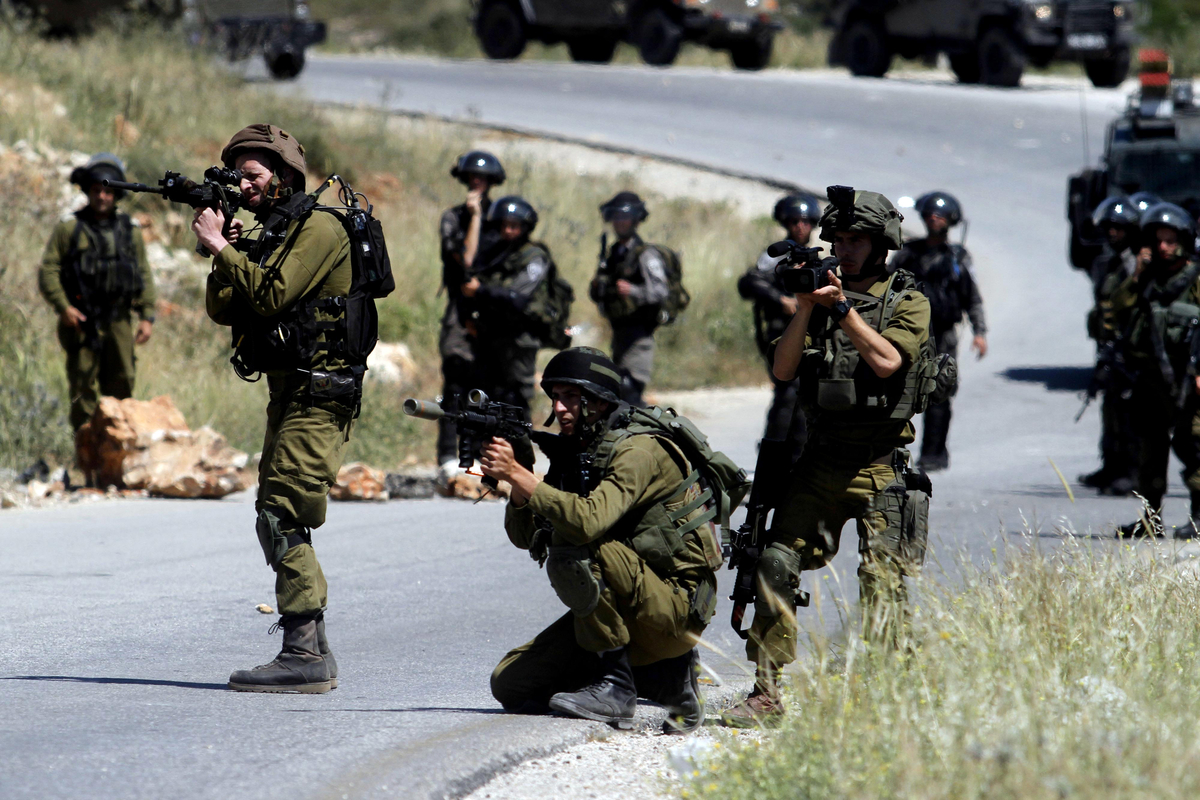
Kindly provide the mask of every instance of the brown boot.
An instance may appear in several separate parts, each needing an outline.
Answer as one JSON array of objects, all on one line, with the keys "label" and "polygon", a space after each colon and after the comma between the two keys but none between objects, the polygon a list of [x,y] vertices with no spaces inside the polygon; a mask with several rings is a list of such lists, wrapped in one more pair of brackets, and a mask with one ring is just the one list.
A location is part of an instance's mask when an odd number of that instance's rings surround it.
[{"label": "brown boot", "polygon": [[338,685],[338,667],[327,640],[325,630],[324,612],[322,611],[316,616],[316,631],[318,650],[325,662],[330,679],[331,689],[336,689]]},{"label": "brown boot", "polygon": [[284,637],[282,649],[273,661],[250,670],[238,670],[231,674],[228,684],[229,688],[237,691],[277,693],[295,692],[302,693],[325,693],[332,689],[326,662],[319,651],[317,640],[317,620],[315,615],[283,615],[271,631],[277,627],[282,628]]},{"label": "brown boot", "polygon": [[779,697],[756,686],[745,700],[721,714],[721,721],[725,726],[737,728],[774,727],[780,723],[785,713],[784,705]]}]

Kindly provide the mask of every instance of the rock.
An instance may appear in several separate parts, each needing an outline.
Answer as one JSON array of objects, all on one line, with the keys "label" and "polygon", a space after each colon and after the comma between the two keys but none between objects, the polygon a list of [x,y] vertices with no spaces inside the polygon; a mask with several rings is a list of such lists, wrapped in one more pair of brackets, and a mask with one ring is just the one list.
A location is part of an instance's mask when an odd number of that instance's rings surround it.
[{"label": "rock", "polygon": [[216,498],[249,488],[253,478],[245,469],[248,455],[228,446],[223,436],[207,426],[192,432],[169,397],[162,396],[150,401],[102,397],[93,418],[81,428],[76,438],[76,455],[79,466],[97,487],[124,489],[123,496],[157,496],[187,498]]},{"label": "rock", "polygon": [[390,498],[386,487],[386,476],[382,471],[357,462],[343,466],[339,471],[335,485],[330,490],[329,495],[330,499],[340,501],[385,501]]},{"label": "rock", "polygon": [[42,500],[50,493],[51,487],[49,483],[40,480],[34,479],[28,482],[26,486],[27,495],[29,500],[35,502]]},{"label": "rock", "polygon": [[12,495],[5,493],[0,498],[0,509],[8,509],[16,507],[18,504],[16,499]]},{"label": "rock", "polygon": [[274,609],[270,605],[264,604],[257,604],[256,609],[259,613],[265,615],[274,614]]},{"label": "rock", "polygon": [[450,477],[445,484],[438,486],[438,492],[444,496],[475,501],[480,499],[499,500],[508,498],[511,486],[506,482],[501,481],[497,489],[490,492],[483,486],[479,477],[468,474],[458,474]]},{"label": "rock", "polygon": [[390,385],[401,386],[411,383],[416,373],[416,364],[407,345],[400,343],[379,342],[368,357],[366,379]]},{"label": "rock", "polygon": [[385,485],[390,499],[420,499],[434,497],[438,491],[437,479],[439,474],[436,468],[407,468],[398,472],[394,472],[386,474]]}]

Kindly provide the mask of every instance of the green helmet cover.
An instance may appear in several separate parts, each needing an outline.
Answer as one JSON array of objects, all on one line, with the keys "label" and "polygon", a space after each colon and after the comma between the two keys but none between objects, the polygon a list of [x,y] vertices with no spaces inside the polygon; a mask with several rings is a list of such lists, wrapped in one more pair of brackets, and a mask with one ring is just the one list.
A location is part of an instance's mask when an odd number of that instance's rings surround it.
[{"label": "green helmet cover", "polygon": [[619,402],[621,377],[617,367],[603,351],[590,347],[574,347],[562,351],[555,355],[544,369],[540,385],[544,392],[549,396],[552,386],[559,384],[571,384],[599,399],[615,403]]},{"label": "green helmet cover", "polygon": [[834,242],[834,233],[838,231],[866,233],[879,238],[892,250],[899,250],[903,244],[901,228],[903,217],[885,196],[876,192],[855,190],[852,210],[841,208],[832,204],[827,206],[820,220],[820,239],[827,242]]}]

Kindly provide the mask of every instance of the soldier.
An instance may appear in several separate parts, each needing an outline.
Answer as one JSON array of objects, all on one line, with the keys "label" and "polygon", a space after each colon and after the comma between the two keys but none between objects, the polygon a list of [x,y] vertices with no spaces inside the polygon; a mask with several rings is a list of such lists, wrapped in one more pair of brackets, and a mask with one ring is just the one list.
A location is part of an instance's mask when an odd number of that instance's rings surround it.
[{"label": "soldier", "polygon": [[462,287],[474,365],[474,388],[482,388],[493,400],[524,408],[527,418],[532,399],[537,352],[542,343],[537,315],[537,301],[542,296],[555,268],[551,254],[544,244],[529,239],[538,222],[537,211],[520,196],[505,196],[490,205],[486,222],[495,228],[497,235],[488,248],[480,251],[469,263],[469,279]]},{"label": "soldier", "polygon": [[[1183,477],[1191,496],[1191,518],[1200,518],[1200,408],[1196,395],[1195,360],[1190,349],[1200,321],[1200,262],[1195,259],[1196,224],[1188,213],[1176,205],[1161,202],[1148,208],[1141,217],[1141,241],[1147,248],[1139,258],[1133,274],[1118,286],[1111,299],[1120,348],[1131,377],[1129,408],[1138,447],[1136,471],[1138,491],[1154,513],[1118,528],[1117,536],[1163,535],[1158,517],[1167,485],[1167,469],[1171,447],[1183,462]],[[1179,536],[1195,535],[1191,521],[1177,530]]]},{"label": "soldier", "polygon": [[[140,228],[129,216],[116,210],[124,191],[103,186],[104,179],[125,181],[125,166],[117,156],[102,152],[71,173],[70,180],[87,194],[89,204],[56,226],[46,246],[39,274],[39,290],[59,316],[58,337],[68,357],[66,366],[70,396],[70,423],[76,431],[92,416],[101,395],[130,398],[135,384],[135,345],[144,345],[152,335],[156,294]],[[140,317],[135,331],[131,317],[134,311]]]},{"label": "soldier", "polygon": [[268,564],[275,572],[277,605],[283,636],[282,650],[270,664],[231,673],[229,687],[238,691],[324,693],[337,686],[337,666],[325,636],[324,611],[327,604],[327,582],[312,546],[312,530],[325,522],[328,489],[334,483],[360,402],[363,365],[347,363],[346,302],[353,275],[349,236],[333,214],[313,210],[314,201],[305,194],[305,150],[293,136],[273,125],[253,124],[236,133],[221,152],[225,166],[242,171],[240,188],[262,231],[256,239],[241,238],[242,221],[232,220],[226,236],[224,215],[211,209],[197,209],[192,226],[200,244],[214,255],[206,296],[207,313],[219,325],[231,326],[238,374],[265,373],[270,394],[256,500],[256,532]]},{"label": "soldier", "polygon": [[600,207],[603,220],[611,224],[617,240],[603,257],[590,287],[590,296],[610,323],[613,331],[612,352],[622,376],[621,399],[634,406],[644,406],[643,393],[651,377],[655,352],[654,332],[662,320],[660,315],[670,293],[667,259],[673,256],[658,246],[644,243],[637,233],[637,226],[649,216],[642,200],[634,192],[622,191]]},{"label": "soldier", "polygon": [[906,597],[902,578],[921,566],[927,532],[927,504],[922,512],[920,495],[906,491],[910,481],[928,482],[920,473],[909,473],[907,445],[915,439],[911,416],[922,407],[925,382],[916,379],[934,358],[929,338],[929,303],[908,271],[887,269],[887,251],[901,247],[901,217],[888,199],[877,193],[830,186],[830,202],[820,221],[820,239],[832,243],[835,261],[826,259],[828,284],[810,294],[797,294],[797,311],[776,346],[772,363],[776,379],[788,381],[800,376],[800,399],[809,415],[809,438],[803,454],[786,478],[758,570],[755,615],[747,643],[747,657],[756,663],[756,683],[749,697],[722,716],[726,724],[739,727],[774,723],[784,712],[778,686],[780,669],[795,659],[797,628],[795,611],[801,571],[824,567],[839,550],[842,529],[848,520],[856,520],[860,551],[859,583],[864,632],[869,639],[896,640]]},{"label": "soldier", "polygon": [[[473,386],[473,353],[467,328],[460,316],[463,284],[467,283],[467,269],[479,251],[492,248],[496,236],[495,231],[484,223],[491,205],[489,192],[492,187],[503,184],[506,176],[500,161],[492,154],[484,151],[470,151],[458,159],[450,174],[466,186],[467,194],[465,202],[444,212],[440,224],[442,272],[442,284],[448,295],[439,338],[439,349],[442,361],[443,397],[464,396]],[[456,431],[454,422],[444,419],[438,422],[437,457],[444,480],[457,469]]]},{"label": "soldier", "polygon": [[1128,197],[1109,197],[1096,208],[1093,217],[1094,226],[1106,236],[1101,252],[1094,261],[1090,273],[1093,283],[1095,305],[1088,317],[1088,334],[1097,342],[1103,363],[1097,366],[1107,370],[1109,385],[1105,387],[1101,407],[1102,434],[1101,439],[1101,468],[1095,472],[1079,476],[1080,482],[1105,494],[1121,496],[1129,494],[1137,486],[1133,474],[1137,445],[1132,430],[1129,401],[1131,387],[1115,351],[1118,338],[1113,317],[1111,298],[1116,289],[1134,273],[1136,266],[1140,215]]},{"label": "soldier", "polygon": [[665,428],[619,400],[620,376],[613,361],[594,348],[573,348],[557,354],[544,369],[541,386],[551,399],[561,435],[539,438],[552,463],[544,482],[531,473],[532,452],[518,460],[510,443],[496,438],[483,450],[483,471],[514,486],[504,521],[510,541],[546,564],[548,579],[569,611],[528,643],[508,652],[490,678],[493,695],[508,711],[526,713],[553,711],[569,716],[606,722],[624,730],[631,727],[638,694],[664,704],[670,713],[668,732],[692,731],[704,721],[695,646],[715,609],[716,568],[721,562],[720,547],[709,523],[695,469]]},{"label": "soldier", "polygon": [[[805,414],[797,408],[797,381],[777,381],[772,372],[768,353],[772,342],[780,337],[798,306],[794,296],[786,290],[776,269],[779,260],[764,251],[753,266],[739,279],[737,286],[740,296],[753,302],[756,343],[767,362],[767,369],[774,385],[773,399],[768,414],[763,438],[788,441],[791,445],[791,461],[795,461],[801,454],[806,436]],[[788,238],[802,246],[808,247],[813,228],[820,218],[820,204],[816,197],[802,193],[787,195],[776,203],[773,213],[774,219],[786,230]]]},{"label": "soldier", "polygon": [[[890,269],[909,271],[922,284],[921,290],[929,300],[931,311],[931,337],[938,353],[956,357],[958,342],[957,327],[965,315],[969,319],[973,332],[972,347],[981,359],[987,354],[986,327],[982,299],[971,272],[972,260],[964,246],[948,242],[950,230],[962,220],[961,207],[955,198],[945,192],[935,191],[919,197],[915,205],[927,229],[927,238],[907,242],[891,261]],[[920,459],[920,467],[928,472],[946,469],[949,465],[947,442],[952,412],[950,400],[928,407],[925,416]]]}]

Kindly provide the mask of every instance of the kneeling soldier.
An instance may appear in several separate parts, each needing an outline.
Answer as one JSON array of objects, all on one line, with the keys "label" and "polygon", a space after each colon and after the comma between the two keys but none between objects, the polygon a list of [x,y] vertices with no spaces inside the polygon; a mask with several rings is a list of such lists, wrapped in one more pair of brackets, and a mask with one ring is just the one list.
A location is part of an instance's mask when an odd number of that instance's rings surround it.
[{"label": "kneeling soldier", "polygon": [[[552,586],[569,611],[530,642],[507,653],[490,679],[493,694],[508,711],[540,714],[549,709],[565,715],[606,722],[624,730],[631,727],[638,694],[668,707],[668,731],[691,731],[703,722],[703,707],[698,688],[698,659],[694,648],[715,609],[716,569],[721,563],[720,548],[711,524],[716,512],[706,507],[720,487],[701,488],[700,473],[708,474],[704,456],[687,457],[665,422],[670,412],[636,410],[618,400],[622,382],[615,364],[599,350],[576,347],[556,355],[545,368],[541,385],[551,399],[561,435],[534,434],[552,462],[544,482],[518,461],[509,442],[496,438],[483,450],[483,472],[513,485],[505,526],[511,542],[545,563]],[[706,451],[711,463],[726,457]]]}]

